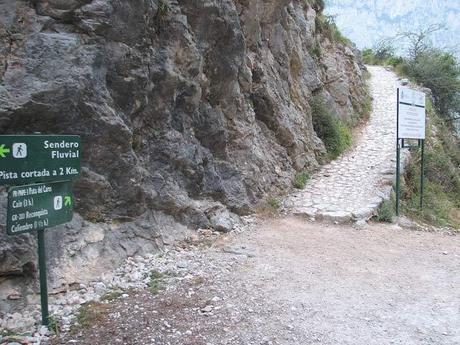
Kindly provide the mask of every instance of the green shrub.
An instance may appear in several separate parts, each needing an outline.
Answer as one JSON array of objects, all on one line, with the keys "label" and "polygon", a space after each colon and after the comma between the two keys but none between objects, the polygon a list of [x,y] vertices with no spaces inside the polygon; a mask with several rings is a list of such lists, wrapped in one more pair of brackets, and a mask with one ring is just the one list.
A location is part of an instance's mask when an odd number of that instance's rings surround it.
[{"label": "green shrub", "polygon": [[404,62],[396,66],[395,65],[395,70],[398,75],[403,76],[408,76],[408,66],[405,61]]},{"label": "green shrub", "polygon": [[310,174],[308,172],[304,171],[305,172],[301,172],[297,173],[294,179],[293,184],[295,188],[302,189],[305,187],[310,178]]},{"label": "green shrub", "polygon": [[392,56],[387,59],[386,64],[391,66],[395,67],[399,65],[404,63],[404,59],[401,57],[396,56]]},{"label": "green shrub", "polygon": [[152,270],[147,276],[149,279],[148,283],[148,287],[151,293],[155,295],[159,293],[162,289],[164,289],[169,279],[177,276],[175,272],[173,271],[167,271],[161,272],[156,270]]},{"label": "green shrub", "polygon": [[279,209],[281,207],[281,203],[279,199],[275,197],[269,197],[267,200],[267,205],[271,208],[275,210]]},{"label": "green shrub", "polygon": [[381,222],[392,223],[395,215],[394,207],[394,203],[390,200],[386,200],[384,201],[383,201],[379,208],[376,218],[377,221]]},{"label": "green shrub", "polygon": [[346,45],[350,44],[350,40],[343,35],[339,29],[335,21],[335,17],[333,16],[320,14],[317,15],[315,24],[318,31],[322,33],[331,40],[329,41],[340,43]]},{"label": "green shrub", "polygon": [[395,56],[395,49],[391,41],[385,40],[380,40],[375,46],[373,50],[375,58],[377,61],[384,62],[391,58]]},{"label": "green shrub", "polygon": [[352,138],[351,131],[348,126],[330,111],[327,107],[324,100],[321,96],[315,96],[311,102],[313,127],[319,138],[324,142],[330,158],[336,158],[350,146],[352,142]]},{"label": "green shrub", "polygon": [[434,110],[430,102],[427,102],[427,111],[429,120],[427,126],[427,134],[425,144],[425,162],[424,207],[421,211],[419,207],[420,193],[420,163],[421,155],[419,150],[412,152],[412,158],[405,170],[404,177],[405,185],[402,191],[402,206],[403,212],[432,224],[444,226],[460,227],[460,221],[457,215],[460,210],[460,159],[460,141],[454,136],[450,127]]},{"label": "green shrub", "polygon": [[453,54],[444,52],[438,49],[430,49],[418,55],[416,59],[408,60],[405,72],[418,83],[431,89],[435,100],[435,105],[440,114],[447,117],[453,113],[460,111],[460,68],[458,62]]},{"label": "green shrub", "polygon": [[404,63],[404,59],[402,57],[395,55],[395,50],[391,44],[385,41],[382,41],[377,44],[375,48],[371,49],[371,48],[364,49],[361,53],[361,56],[365,64],[374,65],[389,65],[395,67]]},{"label": "green shrub", "polygon": [[346,45],[350,44],[350,40],[342,34],[335,23],[334,22],[331,26],[331,33],[332,39],[335,43],[336,42]]},{"label": "green shrub", "polygon": [[312,53],[315,57],[320,58],[322,55],[322,49],[320,45],[316,43],[311,50],[311,55]]},{"label": "green shrub", "polygon": [[376,64],[375,59],[374,53],[372,49],[370,48],[366,48],[368,49],[364,49],[361,53],[363,61],[366,64],[372,65]]},{"label": "green shrub", "polygon": [[148,286],[151,293],[155,295],[158,294],[163,287],[163,281],[166,275],[156,270],[152,270],[149,275],[149,279]]}]

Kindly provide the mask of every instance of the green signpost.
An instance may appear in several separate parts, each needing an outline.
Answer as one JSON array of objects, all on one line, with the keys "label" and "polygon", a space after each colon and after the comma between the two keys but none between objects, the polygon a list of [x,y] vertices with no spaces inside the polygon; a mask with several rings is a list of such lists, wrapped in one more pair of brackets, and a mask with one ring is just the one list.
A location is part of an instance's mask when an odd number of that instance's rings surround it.
[{"label": "green signpost", "polygon": [[[398,88],[397,93],[397,120],[396,155],[396,215],[399,216],[400,212],[400,181],[401,159],[401,149],[406,148],[421,148],[421,169],[420,192],[420,208],[423,208],[424,178],[424,149],[426,130],[426,124],[425,93],[407,88]],[[406,144],[408,140],[417,140],[417,145]]]},{"label": "green signpost", "polygon": [[0,185],[9,185],[8,194],[7,221],[6,227],[8,235],[14,235],[37,231],[42,319],[42,325],[48,325],[49,321],[47,283],[46,272],[45,229],[51,227],[66,223],[72,220],[74,201],[72,190],[72,180],[80,176],[81,141],[79,136],[63,135],[56,136],[44,135],[5,135],[0,137]]},{"label": "green signpost", "polygon": [[17,135],[2,135],[0,138],[0,185],[13,185],[53,181],[71,180],[77,178],[80,174],[80,154],[81,141],[79,136],[43,135],[29,135],[25,136]]},{"label": "green signpost", "polygon": [[37,184],[22,186],[11,187],[8,192],[7,232],[10,235],[12,235],[40,230],[62,224],[72,220],[73,212],[73,204],[72,187],[70,182],[56,182],[52,183]]}]

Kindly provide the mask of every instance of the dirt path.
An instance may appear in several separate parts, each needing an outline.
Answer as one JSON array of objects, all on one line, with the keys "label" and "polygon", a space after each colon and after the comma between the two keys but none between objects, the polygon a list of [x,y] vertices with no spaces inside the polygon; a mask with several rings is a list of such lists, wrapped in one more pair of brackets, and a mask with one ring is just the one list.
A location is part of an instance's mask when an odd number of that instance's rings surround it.
[{"label": "dirt path", "polygon": [[[176,252],[180,257],[178,275],[165,291],[155,295],[148,290],[132,291],[110,305],[87,327],[67,336],[54,340],[52,344],[169,344],[173,345],[264,344],[351,344],[355,345],[414,344],[460,344],[460,237],[441,233],[412,232],[395,226],[375,224],[359,230],[349,227],[305,222],[299,218],[287,218],[268,222],[246,233],[219,241],[207,250],[189,248]],[[170,265],[175,259],[172,251],[171,258],[165,259]]]},{"label": "dirt path", "polygon": [[346,222],[353,220],[368,220],[378,208],[382,201],[390,198],[395,171],[396,105],[396,90],[398,86],[397,76],[392,72],[378,66],[369,66],[368,69],[371,74],[370,89],[373,99],[373,110],[368,122],[353,148],[338,159],[326,165],[310,180],[305,189],[294,194],[284,203],[292,213],[331,221]]}]

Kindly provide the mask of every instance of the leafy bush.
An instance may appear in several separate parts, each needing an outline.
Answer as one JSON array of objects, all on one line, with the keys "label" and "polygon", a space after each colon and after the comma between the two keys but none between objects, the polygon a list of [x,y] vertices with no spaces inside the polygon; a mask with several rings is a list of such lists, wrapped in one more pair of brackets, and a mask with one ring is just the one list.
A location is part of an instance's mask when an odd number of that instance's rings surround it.
[{"label": "leafy bush", "polygon": [[313,98],[311,106],[312,110],[312,115],[313,127],[319,138],[323,141],[330,156],[330,158],[336,158],[350,146],[352,142],[352,137],[351,132],[347,125],[344,123],[328,109],[323,98],[320,95]]},{"label": "leafy bush", "polygon": [[370,48],[366,48],[368,49],[364,49],[361,53],[363,61],[365,64],[374,65],[376,64],[375,57],[373,50]]},{"label": "leafy bush", "polygon": [[374,50],[374,55],[376,60],[379,61],[386,61],[391,58],[395,56],[395,49],[392,43],[388,40],[381,40],[375,45]]},{"label": "leafy bush", "polygon": [[[393,38],[387,38],[382,40],[372,49],[367,49],[363,50],[362,55],[363,61],[368,64],[389,65],[393,66],[399,74],[405,75],[415,82],[432,90],[436,108],[441,116],[450,117],[456,117],[460,111],[460,66],[455,56],[451,53],[432,46],[430,37],[433,33],[442,29],[443,25],[432,25],[417,31],[402,32]],[[406,46],[407,53],[405,58],[395,55],[394,42],[399,39],[403,39],[402,43]]]},{"label": "leafy bush", "polygon": [[322,55],[323,54],[322,49],[320,45],[316,43],[312,48],[310,52],[310,53],[314,55],[315,57],[320,58]]},{"label": "leafy bush", "polygon": [[404,63],[404,59],[402,57],[392,56],[386,60],[386,64],[391,66],[396,67]]},{"label": "leafy bush", "polygon": [[402,191],[402,203],[403,211],[415,217],[436,225],[449,225],[455,227],[460,227],[460,221],[456,215],[460,210],[460,149],[460,141],[452,134],[452,130],[442,117],[438,115],[428,101],[427,106],[429,120],[427,127],[427,138],[425,142],[425,173],[424,206],[423,210],[419,210],[420,190],[420,152],[413,152],[411,161],[406,168],[404,176],[405,187]]},{"label": "leafy bush", "polygon": [[431,49],[418,55],[416,59],[407,61],[406,71],[409,77],[413,78],[416,82],[432,90],[437,110],[443,115],[447,116],[455,112],[460,111],[459,103],[460,83],[460,68],[455,57],[451,53],[447,53],[437,49]]},{"label": "leafy bush", "polygon": [[310,178],[310,174],[308,172],[304,171],[305,172],[301,172],[297,173],[294,179],[293,184],[295,188],[302,189],[305,187]]},{"label": "leafy bush", "polygon": [[404,59],[402,57],[394,55],[394,49],[389,47],[381,47],[376,50],[376,48],[372,49],[368,48],[363,50],[361,54],[364,64],[375,65],[388,65],[396,67],[404,63]]},{"label": "leafy bush", "polygon": [[275,197],[269,197],[267,200],[267,205],[271,208],[275,210],[279,209],[281,207],[281,203],[279,199]]},{"label": "leafy bush", "polygon": [[149,279],[148,286],[150,291],[153,295],[157,295],[163,287],[163,283],[165,278],[165,274],[156,270],[152,270],[149,275]]},{"label": "leafy bush", "polygon": [[317,15],[315,24],[318,31],[322,33],[330,39],[330,41],[340,43],[346,45],[350,44],[350,40],[343,35],[340,31],[335,21],[335,16],[328,16],[321,14]]},{"label": "leafy bush", "polygon": [[380,205],[376,218],[377,221],[382,222],[392,223],[395,215],[394,207],[394,203],[390,200],[386,200]]}]

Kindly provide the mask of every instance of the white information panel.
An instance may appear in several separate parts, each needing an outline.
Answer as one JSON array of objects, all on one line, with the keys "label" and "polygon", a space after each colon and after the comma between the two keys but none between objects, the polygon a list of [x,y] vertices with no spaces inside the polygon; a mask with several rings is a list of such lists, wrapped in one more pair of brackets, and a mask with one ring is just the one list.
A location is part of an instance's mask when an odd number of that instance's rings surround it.
[{"label": "white information panel", "polygon": [[425,120],[426,116],[425,107],[425,93],[406,88],[399,88],[399,102],[398,106],[399,111],[398,128],[399,138],[404,139],[425,139]]}]

